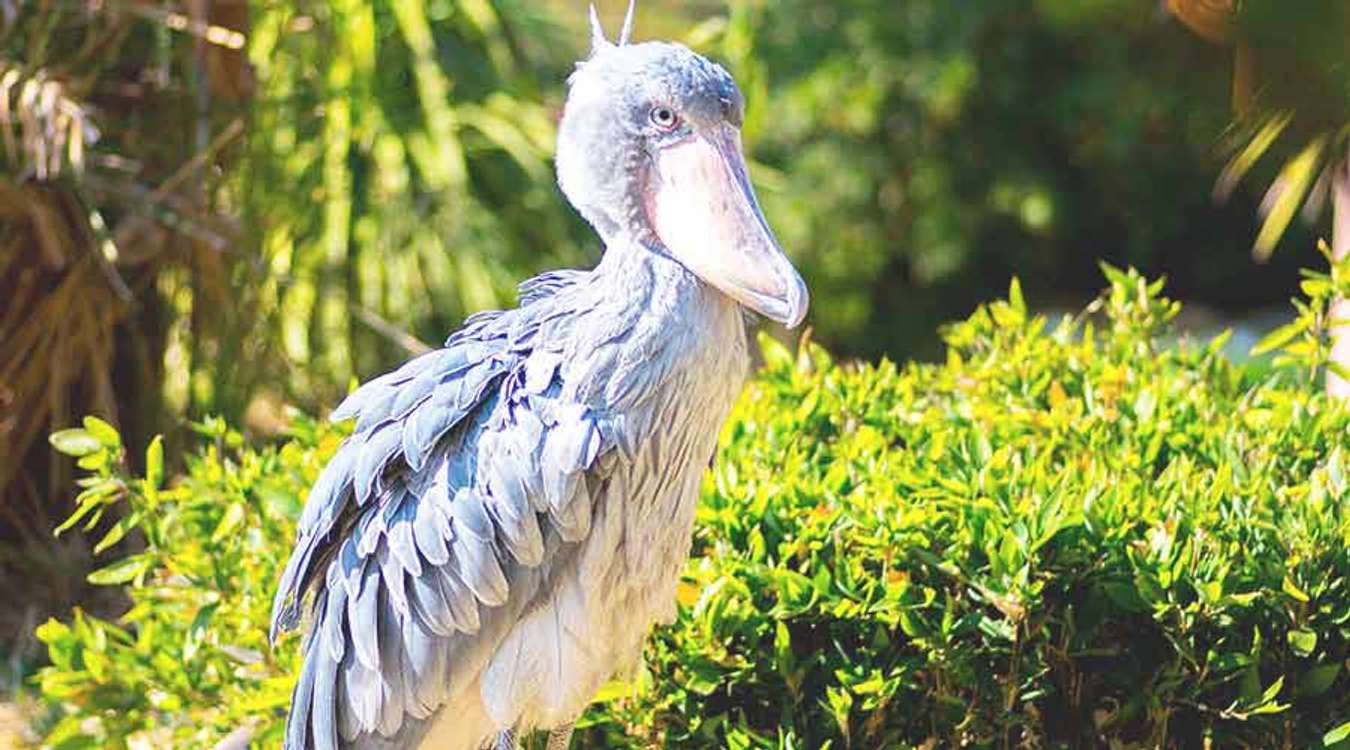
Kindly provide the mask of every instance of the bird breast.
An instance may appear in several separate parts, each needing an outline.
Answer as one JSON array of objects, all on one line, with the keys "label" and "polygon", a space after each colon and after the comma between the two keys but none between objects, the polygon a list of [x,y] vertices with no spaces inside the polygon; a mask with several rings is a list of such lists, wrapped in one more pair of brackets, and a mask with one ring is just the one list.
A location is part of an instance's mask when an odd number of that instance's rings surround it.
[{"label": "bird breast", "polygon": [[[629,448],[586,477],[593,502],[592,527],[568,564],[555,565],[546,594],[513,628],[485,673],[482,691],[488,714],[500,722],[547,728],[573,720],[607,679],[635,661],[652,623],[674,619],[674,590],[690,548],[692,524],[702,476],[713,455],[720,428],[740,390],[749,367],[743,313],[730,300],[682,272],[676,282],[654,288],[642,317],[614,355],[647,373],[660,373],[656,380],[606,394],[623,405]],[[534,651],[538,685],[522,693],[517,687],[512,694],[534,696],[528,701],[503,701],[493,691],[499,681],[519,685],[521,652]],[[555,652],[539,655],[539,643]]]}]

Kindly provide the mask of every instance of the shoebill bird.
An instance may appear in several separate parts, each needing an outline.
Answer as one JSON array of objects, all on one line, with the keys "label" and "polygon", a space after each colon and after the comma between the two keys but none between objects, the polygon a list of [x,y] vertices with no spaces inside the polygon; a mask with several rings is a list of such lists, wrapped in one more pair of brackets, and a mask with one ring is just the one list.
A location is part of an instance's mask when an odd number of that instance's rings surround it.
[{"label": "shoebill bird", "polygon": [[551,271],[521,284],[517,309],[473,315],[444,345],[360,387],[333,412],[333,419],[356,418],[355,429],[317,479],[300,519],[298,539],[276,595],[273,633],[310,621],[284,742],[290,750],[514,747],[519,733],[546,728],[553,750],[569,745],[572,724],[604,681],[637,658],[649,627],[674,616],[674,588],[689,551],[696,498],[721,426],[750,368],[744,319],[747,309],[793,328],[807,312],[807,288],[769,231],[749,181],[740,142],[743,97],[726,70],[677,43],[628,43],[632,6],[617,44],[606,40],[592,12],[593,50],[570,78],[555,157],[561,190],[604,240],[605,252],[596,269]]}]

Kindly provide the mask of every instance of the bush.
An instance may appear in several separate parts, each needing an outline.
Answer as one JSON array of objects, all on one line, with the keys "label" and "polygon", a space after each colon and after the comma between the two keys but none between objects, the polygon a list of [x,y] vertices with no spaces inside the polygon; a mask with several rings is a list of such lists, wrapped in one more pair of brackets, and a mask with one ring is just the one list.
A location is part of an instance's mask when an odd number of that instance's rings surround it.
[{"label": "bush", "polygon": [[82,480],[77,510],[58,532],[79,523],[89,532],[112,505],[124,502],[121,518],[110,526],[94,549],[98,552],[120,543],[133,527],[139,530],[143,548],[89,575],[94,583],[126,586],[132,606],[115,624],[75,610],[68,624],[50,619],[36,633],[47,645],[51,664],[37,676],[43,698],[59,710],[43,744],[58,748],[210,747],[235,730],[255,736],[267,746],[280,745],[282,720],[300,663],[297,638],[269,649],[267,633],[275,581],[288,556],[303,498],[343,435],[338,429],[297,417],[292,440],[280,448],[250,448],[218,419],[196,425],[205,445],[187,460],[186,475],[170,489],[162,488],[164,462],[158,439],[147,450],[145,477],[128,476],[118,434],[106,423],[87,417],[83,430],[65,430],[51,436],[55,448],[75,456],[92,475]]},{"label": "bush", "polygon": [[[808,276],[818,337],[841,353],[872,358],[888,352],[935,360],[942,352],[933,328],[999,293],[1011,273],[1024,274],[1030,290],[1075,306],[1090,298],[1098,277],[1092,251],[1117,263],[1168,269],[1178,295],[1238,315],[1283,301],[1315,232],[1297,221],[1273,263],[1261,267],[1233,254],[1254,239],[1251,218],[1275,159],[1223,207],[1212,201],[1216,150],[1227,150],[1233,52],[1203,43],[1155,3],[1130,0],[1026,0],[1015,2],[928,0],[856,0],[847,3],[779,0],[733,3],[716,54],[727,61],[747,94],[746,141],[763,168],[755,178],[776,235]],[[1249,0],[1235,5],[1304,21],[1342,39],[1346,32],[1323,0],[1301,4],[1295,12],[1282,0]],[[1272,76],[1261,96],[1303,89],[1329,75],[1344,92],[1345,68],[1327,63],[1304,76],[1271,66],[1263,46],[1259,70]],[[1286,23],[1259,23],[1262,35],[1330,57],[1347,45],[1311,43],[1319,33],[1294,32]],[[1298,110],[1320,112],[1345,95],[1323,92],[1318,106]]]},{"label": "bush", "polygon": [[[787,747],[1021,746],[1349,747],[1350,525],[1346,440],[1350,420],[1299,372],[1245,370],[1220,355],[1221,340],[1200,344],[1164,338],[1178,306],[1160,296],[1160,284],[1108,268],[1111,287],[1086,313],[1054,324],[1028,313],[1018,290],[944,330],[949,352],[945,364],[841,366],[809,343],[795,356],[765,338],[765,364],[728,423],[718,460],[705,485],[678,621],[652,638],[636,682],[611,685],[583,721],[578,747]],[[295,661],[295,637],[273,653],[264,643],[272,581],[288,548],[299,497],[340,435],[300,419],[292,442],[280,449],[251,450],[218,424],[178,485],[158,490],[157,459],[144,480],[118,470],[116,437],[100,425],[59,438],[92,469],[81,509],[121,500],[145,533],[145,548],[94,575],[128,588],[133,608],[116,624],[81,615],[40,629],[54,663],[39,676],[43,694],[61,713],[47,737],[54,746],[124,747],[138,736],[177,746],[204,747],[243,727],[268,747],[277,743]]]}]

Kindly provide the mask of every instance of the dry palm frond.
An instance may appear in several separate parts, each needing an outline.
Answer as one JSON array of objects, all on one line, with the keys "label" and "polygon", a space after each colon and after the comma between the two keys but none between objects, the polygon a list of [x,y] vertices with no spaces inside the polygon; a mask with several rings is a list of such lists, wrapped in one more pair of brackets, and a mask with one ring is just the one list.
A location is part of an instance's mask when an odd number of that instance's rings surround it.
[{"label": "dry palm frond", "polygon": [[[54,423],[71,420],[70,406],[92,407],[110,415],[116,409],[110,372],[113,328],[130,299],[125,284],[108,262],[88,226],[88,213],[71,190],[53,182],[65,172],[80,173],[84,169],[86,151],[99,137],[88,108],[70,94],[65,85],[42,69],[27,75],[19,65],[0,59],[0,134],[9,177],[0,180],[0,298],[5,300],[0,316],[0,440],[9,448],[0,455],[0,487],[7,487],[17,476],[30,449]],[[48,472],[49,491],[65,478],[61,472]]]},{"label": "dry palm frond", "polygon": [[87,149],[98,140],[99,132],[85,107],[69,95],[64,84],[41,70],[31,75],[25,74],[22,66],[0,59],[0,132],[10,173],[39,180],[55,179],[67,165],[77,171],[83,169]]},{"label": "dry palm frond", "polygon": [[[50,187],[0,182],[0,226],[5,234],[0,239],[0,294],[7,300],[0,313],[0,385],[6,397],[0,407],[0,440],[12,449],[0,453],[0,487],[8,484],[17,474],[28,447],[41,440],[51,425],[70,421],[76,416],[67,412],[73,391],[84,395],[78,406],[109,415],[115,414],[111,370],[114,325],[127,311],[127,304],[105,277],[97,258],[98,248],[72,223],[70,194]],[[53,472],[50,482],[63,480]]]},{"label": "dry palm frond", "polygon": [[[547,26],[545,14],[502,0],[449,3],[461,13],[440,14],[425,0],[340,4],[157,0],[19,3],[0,0],[0,553],[17,536],[46,535],[71,493],[66,465],[53,457],[43,436],[92,412],[118,423],[132,460],[151,433],[169,432],[187,416],[221,412],[237,420],[257,393],[310,406],[336,398],[352,376],[388,365],[472,310],[503,302],[521,271],[582,260],[577,219],[556,203],[548,158],[552,129],[550,109],[533,94],[510,97],[500,91],[537,91],[524,44]],[[10,568],[0,554],[0,582]]]},{"label": "dry palm frond", "polygon": [[[165,431],[160,402],[166,332],[183,313],[194,340],[209,339],[230,308],[231,251],[239,243],[237,226],[215,206],[218,181],[243,131],[237,111],[215,115],[206,108],[222,85],[235,97],[248,91],[239,39],[215,22],[202,26],[194,4],[183,23],[166,4],[116,2],[75,12],[59,4],[26,4],[15,14],[0,0],[0,584],[20,585],[34,561],[30,550],[46,547],[72,493],[69,465],[51,454],[45,436],[92,413],[120,425],[133,452],[149,433]],[[81,591],[88,551],[52,556],[54,570],[42,581],[54,601],[26,593],[14,598],[43,602],[42,616]],[[167,272],[189,279],[189,292],[213,310],[179,313],[165,297],[160,283]],[[175,23],[185,30],[160,47],[143,43],[161,26],[174,30]],[[210,3],[213,14],[246,11],[246,3]],[[6,614],[0,612],[0,652],[12,638]]]}]

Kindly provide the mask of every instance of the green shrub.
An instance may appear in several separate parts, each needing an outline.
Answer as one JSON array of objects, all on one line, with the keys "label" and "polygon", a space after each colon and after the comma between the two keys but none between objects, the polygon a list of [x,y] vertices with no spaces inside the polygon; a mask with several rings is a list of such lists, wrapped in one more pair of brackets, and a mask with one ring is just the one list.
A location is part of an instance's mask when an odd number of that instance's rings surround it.
[{"label": "green shrub", "polygon": [[[1163,344],[1177,307],[1137,275],[1108,269],[1111,287],[1086,313],[1054,325],[1028,313],[1018,290],[944,330],[949,354],[943,365],[839,365],[811,344],[794,356],[765,338],[766,365],[738,405],[705,488],[677,624],[657,631],[635,682],[610,686],[584,720],[577,746],[778,748],[1156,746],[1345,748],[1350,730],[1350,504],[1347,417],[1298,371],[1246,371],[1218,353],[1222,342]],[[181,482],[166,490],[117,470],[115,437],[100,426],[61,437],[93,470],[83,508],[121,498],[145,531],[145,549],[95,575],[128,587],[133,608],[117,625],[82,616],[41,627],[54,663],[39,676],[43,693],[63,714],[47,737],[55,745],[123,747],[139,732],[202,748],[240,727],[250,727],[265,747],[276,744],[295,660],[293,637],[275,654],[264,643],[272,579],[288,546],[297,502],[339,434],[301,419],[292,442],[279,450],[249,450],[217,424]]]},{"label": "green shrub", "polygon": [[266,639],[275,580],[286,561],[303,497],[343,435],[338,429],[297,417],[293,439],[281,448],[253,449],[217,419],[195,426],[204,439],[201,450],[188,458],[185,476],[170,488],[163,488],[163,458],[158,439],[147,450],[145,477],[127,475],[118,434],[106,423],[87,417],[84,429],[57,432],[51,442],[61,451],[75,456],[92,475],[82,480],[77,511],[58,531],[80,524],[89,532],[112,504],[125,503],[120,520],[110,526],[96,546],[96,552],[119,543],[132,527],[138,527],[143,548],[89,575],[93,582],[126,586],[132,607],[114,624],[76,610],[68,622],[47,621],[36,633],[47,645],[51,664],[37,676],[42,695],[61,716],[47,730],[44,744],[59,748],[209,748],[233,731],[252,733],[266,746],[279,746],[284,713],[299,664],[298,639],[288,639],[272,650]]}]

